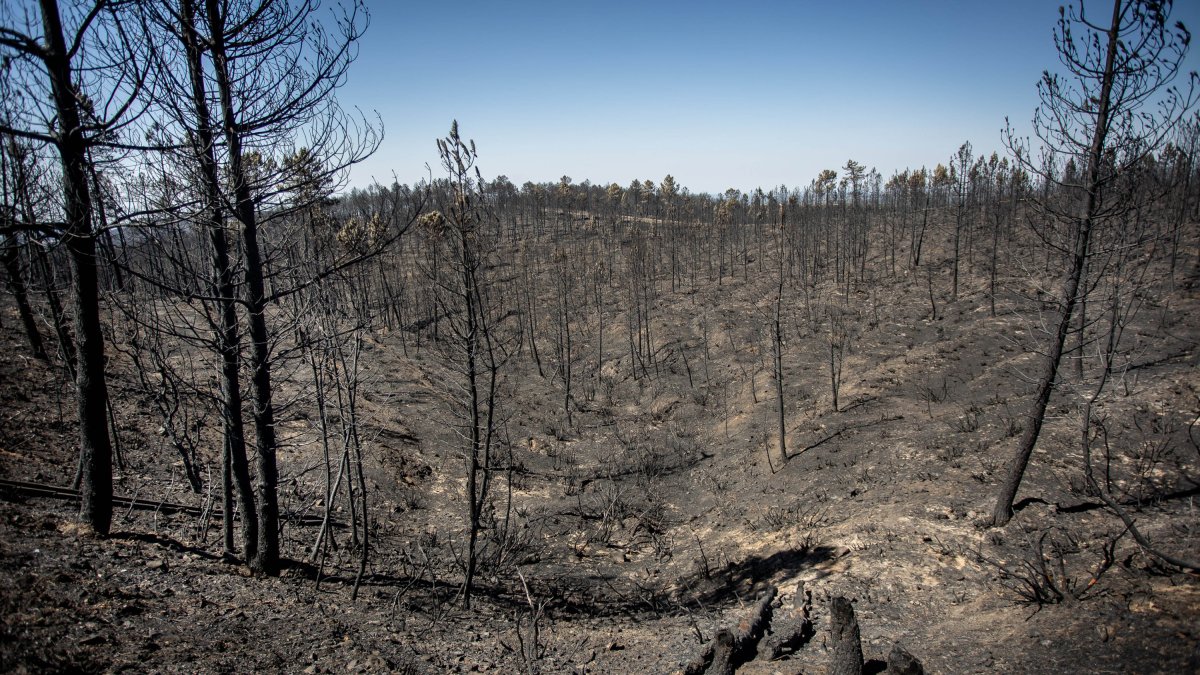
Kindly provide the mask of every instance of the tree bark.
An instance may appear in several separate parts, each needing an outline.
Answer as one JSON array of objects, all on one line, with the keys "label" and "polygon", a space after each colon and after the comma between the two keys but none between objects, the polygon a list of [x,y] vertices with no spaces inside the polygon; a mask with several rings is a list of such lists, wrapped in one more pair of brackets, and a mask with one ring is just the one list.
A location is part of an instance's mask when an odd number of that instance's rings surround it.
[{"label": "tree bark", "polygon": [[705,672],[715,675],[732,675],[735,671],[734,662],[735,638],[729,630],[723,629],[716,634],[714,647],[712,664]]}]

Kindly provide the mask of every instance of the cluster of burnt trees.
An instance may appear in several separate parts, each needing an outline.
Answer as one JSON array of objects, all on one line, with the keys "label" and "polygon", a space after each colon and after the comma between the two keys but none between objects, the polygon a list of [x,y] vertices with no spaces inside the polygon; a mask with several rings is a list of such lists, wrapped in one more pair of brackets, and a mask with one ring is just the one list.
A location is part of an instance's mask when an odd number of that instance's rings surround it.
[{"label": "cluster of burnt trees", "polygon": [[[321,10],[312,2],[187,0],[73,3],[64,13],[55,0],[5,5],[1,19],[0,182],[4,272],[35,358],[57,357],[73,378],[78,402],[82,519],[100,533],[111,526],[114,422],[105,362],[120,356],[133,366],[139,397],[155,411],[194,491],[205,490],[210,447],[218,447],[227,551],[237,551],[232,514],[241,513],[240,552],[254,569],[269,574],[279,568],[279,407],[310,407],[322,455],[325,512],[344,499],[364,566],[369,548],[364,451],[357,411],[364,335],[376,329],[398,335],[405,350],[431,349],[452,373],[453,424],[461,432],[467,511],[464,575],[467,603],[478,557],[505,547],[492,533],[495,473],[513,466],[502,401],[520,360],[560,388],[563,430],[590,402],[611,399],[617,378],[653,383],[669,361],[683,363],[690,388],[715,401],[725,385],[711,374],[707,318],[702,340],[671,334],[658,314],[664,302],[694,301],[699,288],[771,278],[770,306],[758,316],[771,347],[780,429],[775,461],[787,461],[783,364],[789,333],[823,334],[828,347],[830,407],[838,411],[843,361],[881,283],[921,284],[936,320],[940,303],[977,303],[993,314],[1036,305],[1046,330],[1030,348],[1044,356],[1034,398],[995,511],[995,523],[1005,523],[1064,362],[1073,363],[1075,382],[1090,393],[1080,428],[1087,478],[1101,494],[1088,451],[1098,431],[1091,412],[1131,360],[1124,333],[1149,296],[1169,292],[1185,275],[1200,211],[1195,76],[1178,73],[1190,35],[1169,22],[1170,3],[1120,0],[1102,22],[1076,8],[1064,11],[1057,34],[1063,69],[1042,79],[1034,143],[1008,135],[1006,154],[980,153],[965,142],[938,166],[883,175],[853,160],[795,188],[694,195],[668,175],[657,184],[524,183],[484,178],[475,167],[476,149],[455,127],[439,143],[445,176],[415,186],[391,185],[335,195],[345,168],[375,150],[379,128],[338,108],[336,96],[367,20],[361,2]],[[323,527],[312,555],[328,551],[332,538]]]},{"label": "cluster of burnt trees", "polygon": [[[129,353],[164,418],[164,430],[182,457],[190,483],[199,486],[192,439],[182,431],[211,411],[222,430],[226,514],[241,511],[243,554],[254,569],[269,573],[278,568],[277,438],[273,375],[281,334],[305,335],[305,350],[345,334],[326,317],[272,312],[270,306],[298,308],[320,292],[322,278],[335,275],[394,239],[403,227],[392,196],[333,226],[327,211],[329,195],[346,168],[375,150],[380,128],[344,113],[333,95],[344,79],[366,22],[365,8],[356,2],[321,11],[317,2],[251,1],[73,2],[6,3],[0,22],[4,66],[0,131],[3,135],[3,231],[7,275],[35,356],[46,358],[29,294],[34,287],[45,297],[63,360],[74,379],[78,403],[82,519],[99,533],[107,533],[112,521],[113,413],[107,383],[108,344]],[[312,357],[314,370],[324,366],[345,381],[345,349]],[[204,363],[179,363],[179,344],[204,351]],[[181,391],[202,397],[204,413],[181,405]],[[209,368],[216,387],[198,384],[200,367]],[[71,294],[72,314],[63,311],[63,294]],[[309,317],[315,326],[299,326],[297,316]],[[233,546],[227,517],[226,547]]]}]

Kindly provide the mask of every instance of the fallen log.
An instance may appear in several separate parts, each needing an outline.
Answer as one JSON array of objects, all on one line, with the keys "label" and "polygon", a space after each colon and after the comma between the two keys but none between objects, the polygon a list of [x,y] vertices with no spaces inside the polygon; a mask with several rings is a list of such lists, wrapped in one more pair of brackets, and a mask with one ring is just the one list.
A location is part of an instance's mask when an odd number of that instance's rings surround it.
[{"label": "fallen log", "polygon": [[811,619],[811,592],[807,592],[802,585],[799,585],[793,598],[793,609],[779,612],[773,619],[770,633],[763,641],[759,648],[759,658],[772,661],[796,652],[800,648],[816,633]]},{"label": "fallen log", "polygon": [[[133,497],[113,496],[112,501],[115,508],[134,510],[153,511],[166,514],[181,514],[198,517],[206,516],[220,520],[223,516],[222,509],[205,509],[199,506],[174,503],[162,500],[144,499]],[[31,482],[0,479],[0,495],[7,495],[75,502],[80,501],[80,493],[76,489]],[[284,512],[280,517],[287,522],[307,526],[320,526],[324,521],[323,515],[319,514]],[[331,521],[331,527],[344,528],[342,523]],[[234,518],[240,518],[240,514],[235,513]]]},{"label": "fallen log", "polygon": [[740,622],[735,633],[724,629],[718,632],[716,637],[683,671],[684,675],[719,674],[732,674],[736,669],[754,658],[759,644],[771,623],[772,609],[771,605],[777,594],[777,589],[773,586],[769,586],[749,615]]}]

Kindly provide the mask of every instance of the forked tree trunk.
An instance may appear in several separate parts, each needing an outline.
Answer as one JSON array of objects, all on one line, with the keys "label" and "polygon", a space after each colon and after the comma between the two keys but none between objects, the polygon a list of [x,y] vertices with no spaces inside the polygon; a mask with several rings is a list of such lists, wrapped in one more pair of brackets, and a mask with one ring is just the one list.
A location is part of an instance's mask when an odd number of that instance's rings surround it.
[{"label": "forked tree trunk", "polygon": [[256,451],[258,518],[258,545],[255,557],[249,561],[255,572],[270,575],[277,574],[279,566],[279,516],[277,496],[278,470],[276,460],[277,445],[272,394],[269,335],[265,319],[266,301],[262,254],[260,250],[256,209],[243,163],[242,148],[237,116],[235,111],[224,37],[224,18],[219,0],[206,0],[207,16],[211,34],[209,44],[212,54],[234,189],[236,217],[241,224],[245,271],[245,295],[251,344],[251,362],[252,406],[256,436]]},{"label": "forked tree trunk", "polygon": [[[215,141],[203,76],[199,36],[196,32],[194,21],[196,10],[194,0],[180,0],[180,15],[195,108],[198,146],[196,152],[201,168],[209,211],[208,229],[212,248],[213,288],[220,309],[221,323],[216,336],[221,358],[221,409],[225,440],[224,485],[227,493],[231,484],[236,486],[238,507],[242,515],[241,528],[243,554],[247,563],[257,556],[258,542],[257,509],[254,498],[246,450],[242,392],[239,378],[241,341],[235,302],[235,285],[221,205],[219,177],[215,155]],[[225,515],[227,532],[233,514],[229,506],[233,501],[227,494]]]}]

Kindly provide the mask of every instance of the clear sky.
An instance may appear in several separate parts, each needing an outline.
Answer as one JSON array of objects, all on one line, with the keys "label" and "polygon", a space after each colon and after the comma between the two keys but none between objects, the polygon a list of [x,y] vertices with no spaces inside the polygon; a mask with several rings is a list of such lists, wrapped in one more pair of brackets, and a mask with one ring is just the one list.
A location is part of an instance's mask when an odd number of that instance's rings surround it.
[{"label": "clear sky", "polygon": [[[838,169],[852,158],[889,176],[893,170],[945,162],[963,141],[970,140],[977,152],[1003,151],[1001,133],[1006,115],[1024,136],[1037,101],[1035,85],[1044,69],[1057,67],[1052,35],[1060,2],[1048,0],[703,1],[550,0],[534,2],[466,1],[440,3],[370,0],[371,22],[340,98],[343,105],[381,116],[386,136],[378,153],[351,172],[351,186],[427,178],[426,164],[440,177],[435,142],[457,118],[462,136],[476,140],[483,177],[508,176],[514,183],[556,181],[562,176],[604,184],[672,176],[695,193],[807,185],[822,168]],[[1173,18],[1200,32],[1200,0],[1177,0]],[[1088,9],[1102,15],[1112,10],[1109,2],[1091,2]],[[1195,42],[1187,68],[1200,68]]]}]

